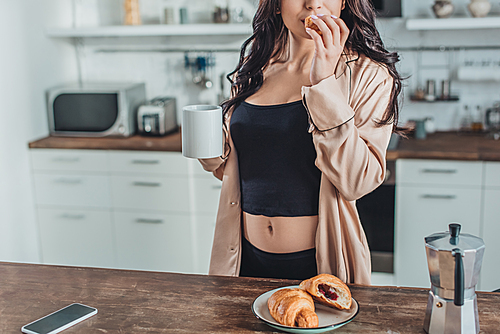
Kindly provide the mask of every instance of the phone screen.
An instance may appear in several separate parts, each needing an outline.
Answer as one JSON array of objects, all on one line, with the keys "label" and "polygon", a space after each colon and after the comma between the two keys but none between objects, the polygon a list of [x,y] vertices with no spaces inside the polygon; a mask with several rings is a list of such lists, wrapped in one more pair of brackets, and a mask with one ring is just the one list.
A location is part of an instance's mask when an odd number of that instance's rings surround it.
[{"label": "phone screen", "polygon": [[57,329],[63,330],[77,323],[79,319],[83,320],[97,313],[97,309],[80,304],[75,303],[68,306],[23,327],[23,333],[25,329],[27,333],[34,333],[41,334],[58,333]]}]

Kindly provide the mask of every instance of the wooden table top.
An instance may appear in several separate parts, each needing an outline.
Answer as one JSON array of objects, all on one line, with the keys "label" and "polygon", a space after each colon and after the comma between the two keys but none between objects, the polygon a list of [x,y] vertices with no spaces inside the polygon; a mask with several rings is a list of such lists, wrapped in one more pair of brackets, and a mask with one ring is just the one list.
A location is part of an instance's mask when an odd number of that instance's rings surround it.
[{"label": "wooden table top", "polygon": [[[251,305],[256,297],[265,292],[282,286],[295,285],[299,281],[176,274],[170,273],[89,268],[7,263],[0,263],[0,333],[19,333],[22,326],[72,303],[77,302],[96,307],[98,314],[68,329],[63,333],[194,333],[198,332],[217,333],[269,333],[275,331],[252,315]],[[423,333],[423,323],[428,294],[427,289],[359,286],[351,285],[352,296],[359,302],[360,312],[352,322],[338,329],[333,333]],[[481,333],[498,333],[500,326],[500,293],[478,293],[478,304]]]},{"label": "wooden table top", "polygon": [[[425,140],[418,140],[413,138],[405,139],[400,139],[397,149],[387,151],[387,160],[394,160],[402,158],[411,159],[477,160],[492,161],[500,161],[500,140],[494,140],[483,134],[466,134],[454,132],[438,132],[428,135]],[[174,151],[181,152],[181,134],[180,130],[172,134],[162,137],[148,137],[137,135],[127,138],[94,138],[72,137],[56,137],[50,136],[29,143],[30,148],[84,149],[123,150],[164,151]]]}]

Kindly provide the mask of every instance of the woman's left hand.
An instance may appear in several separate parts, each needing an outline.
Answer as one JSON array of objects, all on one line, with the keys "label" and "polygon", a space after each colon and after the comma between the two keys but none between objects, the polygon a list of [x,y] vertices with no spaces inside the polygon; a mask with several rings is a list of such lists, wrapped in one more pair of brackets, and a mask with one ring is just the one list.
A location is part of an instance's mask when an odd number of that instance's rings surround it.
[{"label": "woman's left hand", "polygon": [[315,50],[311,66],[310,77],[311,84],[314,85],[333,74],[337,64],[343,51],[344,47],[349,35],[349,29],[343,20],[334,16],[324,15],[314,18],[313,21],[319,28],[323,35],[320,35],[314,30],[307,28],[306,32],[311,36],[315,43]]}]

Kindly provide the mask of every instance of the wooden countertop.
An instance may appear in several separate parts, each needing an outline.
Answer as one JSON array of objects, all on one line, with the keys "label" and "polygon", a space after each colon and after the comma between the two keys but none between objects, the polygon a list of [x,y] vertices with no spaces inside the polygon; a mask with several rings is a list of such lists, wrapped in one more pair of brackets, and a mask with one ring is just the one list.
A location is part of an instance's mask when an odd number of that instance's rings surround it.
[{"label": "wooden countertop", "polygon": [[[397,149],[387,151],[387,160],[394,160],[402,158],[415,159],[473,160],[500,161],[500,140],[494,140],[483,134],[462,134],[455,132],[437,132],[429,135],[425,140],[409,139],[400,139]],[[30,148],[84,149],[125,150],[164,151],[181,151],[181,130],[164,137],[146,137],[138,135],[127,138],[93,138],[71,137],[46,137],[29,143]]]},{"label": "wooden countertop", "polygon": [[472,160],[495,161],[500,161],[500,140],[495,140],[482,133],[478,134],[469,133],[447,132],[437,132],[432,134],[428,134],[426,139],[420,140],[412,138],[408,139],[400,138],[397,149],[393,151],[388,151],[387,160],[392,160],[405,158],[410,159],[433,159],[456,160]]},{"label": "wooden countertop", "polygon": [[87,149],[110,150],[131,150],[154,151],[176,151],[181,152],[181,134],[180,130],[163,137],[145,136],[136,135],[126,138],[116,138],[108,137],[100,138],[78,137],[71,137],[49,136],[29,143],[29,148],[41,148],[64,149]]},{"label": "wooden countertop", "polygon": [[[98,308],[98,314],[68,329],[63,333],[162,333],[166,332],[185,333],[205,332],[210,333],[268,333],[274,331],[255,317],[251,311],[251,304],[260,294],[278,287],[298,284],[299,281],[191,275],[168,273],[23,264],[0,263],[0,333],[19,333],[22,326],[74,302],[81,303]],[[423,323],[428,294],[427,289],[357,286],[351,285],[352,296],[359,302],[360,312],[352,322],[338,329],[333,333],[423,333]],[[481,333],[498,333],[500,314],[500,293],[478,293],[478,304]]]}]

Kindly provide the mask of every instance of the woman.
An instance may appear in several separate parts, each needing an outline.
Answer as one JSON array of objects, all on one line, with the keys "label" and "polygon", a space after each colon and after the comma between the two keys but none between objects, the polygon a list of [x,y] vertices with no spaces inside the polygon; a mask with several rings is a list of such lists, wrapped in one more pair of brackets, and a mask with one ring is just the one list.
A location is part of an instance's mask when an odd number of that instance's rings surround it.
[{"label": "woman", "polygon": [[[370,255],[365,235],[356,210],[355,200],[372,191],[383,182],[385,174],[385,156],[391,133],[400,129],[396,127],[398,112],[397,98],[401,88],[401,80],[395,68],[398,56],[385,50],[374,23],[374,11],[369,0],[261,0],[253,22],[254,33],[243,45],[238,66],[227,78],[235,74],[232,84],[232,97],[223,104],[224,115],[225,151],[222,157],[201,160],[203,167],[222,180],[222,186],[209,274],[302,279],[321,273],[332,273],[346,282],[370,284],[371,272]],[[310,14],[321,33],[305,28],[304,21]]]}]

